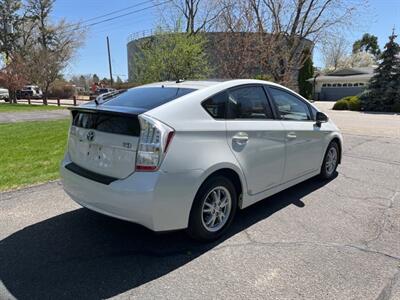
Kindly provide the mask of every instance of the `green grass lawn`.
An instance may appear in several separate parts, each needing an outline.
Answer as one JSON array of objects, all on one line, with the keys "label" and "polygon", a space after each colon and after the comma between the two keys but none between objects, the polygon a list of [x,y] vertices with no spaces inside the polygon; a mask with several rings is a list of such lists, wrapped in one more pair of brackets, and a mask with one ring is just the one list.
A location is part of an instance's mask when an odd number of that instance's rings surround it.
[{"label": "green grass lawn", "polygon": [[63,157],[66,145],[69,125],[70,120],[59,120],[55,121],[8,123],[0,124],[0,191],[8,190],[20,187],[43,182],[55,179],[59,177],[59,164]]},{"label": "green grass lawn", "polygon": [[47,106],[43,105],[38,105],[20,104],[0,103],[0,113],[3,112],[9,112],[28,111],[48,110],[53,110],[62,109],[61,107],[48,105]]}]

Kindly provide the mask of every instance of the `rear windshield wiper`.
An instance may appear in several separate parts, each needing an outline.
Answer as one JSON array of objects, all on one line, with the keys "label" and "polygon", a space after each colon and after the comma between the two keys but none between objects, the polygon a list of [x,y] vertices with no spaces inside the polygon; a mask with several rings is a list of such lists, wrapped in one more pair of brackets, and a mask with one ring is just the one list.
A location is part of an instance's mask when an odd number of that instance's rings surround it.
[{"label": "rear windshield wiper", "polygon": [[110,92],[100,95],[94,100],[96,104],[97,105],[102,104],[108,101],[112,98],[122,93],[128,91],[125,89],[121,90],[119,90]]}]

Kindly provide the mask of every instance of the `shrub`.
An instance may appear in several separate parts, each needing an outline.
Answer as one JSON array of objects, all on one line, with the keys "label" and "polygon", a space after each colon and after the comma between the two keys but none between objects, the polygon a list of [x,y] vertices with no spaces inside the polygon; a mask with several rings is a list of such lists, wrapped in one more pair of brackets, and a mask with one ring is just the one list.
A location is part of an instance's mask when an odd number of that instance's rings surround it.
[{"label": "shrub", "polygon": [[348,102],[346,100],[340,99],[342,100],[338,100],[335,104],[334,103],[333,110],[347,110],[349,109]]},{"label": "shrub", "polygon": [[358,96],[347,96],[337,101],[333,107],[333,110],[345,110],[360,111],[361,109],[361,105],[360,100]]},{"label": "shrub", "polygon": [[72,98],[75,94],[75,89],[73,86],[67,85],[62,86],[56,85],[58,86],[53,86],[49,92],[48,96],[52,98],[56,98],[67,99]]},{"label": "shrub", "polygon": [[347,100],[349,110],[354,111],[360,111],[361,109],[361,105],[359,97],[355,96],[354,96]]},{"label": "shrub", "polygon": [[392,110],[393,112],[400,113],[400,103],[397,103],[393,105]]},{"label": "shrub", "polygon": [[339,100],[343,100],[347,102],[353,98],[355,96],[347,96],[342,98]]}]

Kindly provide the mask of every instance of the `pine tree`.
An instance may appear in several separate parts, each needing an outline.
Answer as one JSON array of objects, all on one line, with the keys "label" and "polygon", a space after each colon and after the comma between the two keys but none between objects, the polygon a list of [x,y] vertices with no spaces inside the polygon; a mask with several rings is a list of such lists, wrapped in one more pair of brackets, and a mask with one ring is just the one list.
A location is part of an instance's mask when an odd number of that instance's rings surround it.
[{"label": "pine tree", "polygon": [[400,51],[397,56],[397,63],[395,67],[395,72],[393,80],[391,85],[394,89],[394,90],[391,96],[392,98],[393,103],[391,111],[400,113]]},{"label": "pine tree", "polygon": [[312,56],[308,57],[303,66],[299,71],[298,77],[299,91],[300,95],[308,99],[312,99],[312,85],[310,82],[306,81],[314,76],[314,71],[313,62],[311,57]]},{"label": "pine tree", "polygon": [[395,104],[395,100],[399,93],[399,84],[398,86],[399,74],[400,59],[398,56],[400,52],[400,46],[395,42],[396,36],[393,30],[392,34],[389,38],[389,42],[385,45],[385,49],[381,56],[381,63],[375,71],[375,75],[371,78],[368,91],[361,99],[362,106],[364,110],[377,111],[391,111]]},{"label": "pine tree", "polygon": [[97,74],[94,74],[92,78],[93,82],[95,83],[99,83],[100,81],[100,79]]}]

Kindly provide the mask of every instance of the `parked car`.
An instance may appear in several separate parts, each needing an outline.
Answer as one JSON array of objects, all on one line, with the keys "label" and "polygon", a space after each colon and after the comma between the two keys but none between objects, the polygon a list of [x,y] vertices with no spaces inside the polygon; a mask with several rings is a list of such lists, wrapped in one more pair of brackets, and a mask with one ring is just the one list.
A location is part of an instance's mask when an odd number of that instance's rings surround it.
[{"label": "parked car", "polygon": [[257,80],[232,80],[223,82],[212,81],[162,82],[137,87],[118,94],[99,105],[93,103],[71,108],[72,120],[67,151],[61,165],[61,173],[64,189],[73,200],[85,207],[109,216],[138,223],[155,231],[166,231],[186,228],[193,237],[203,240],[214,240],[227,231],[237,211],[276,193],[317,175],[324,179],[332,179],[342,154],[342,137],[338,129],[329,118],[301,96],[282,86],[269,82]]},{"label": "parked car", "polygon": [[9,90],[5,88],[0,88],[0,100],[5,100],[3,101],[8,102],[9,100]]},{"label": "parked car", "polygon": [[33,99],[42,99],[43,97],[43,93],[39,86],[35,85],[25,85],[21,90],[17,90],[16,95],[18,99],[30,98]]},{"label": "parked car", "polygon": [[95,99],[99,96],[107,93],[113,92],[117,89],[111,88],[97,88],[95,92],[90,94],[90,100],[94,100]]}]

